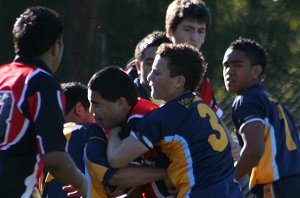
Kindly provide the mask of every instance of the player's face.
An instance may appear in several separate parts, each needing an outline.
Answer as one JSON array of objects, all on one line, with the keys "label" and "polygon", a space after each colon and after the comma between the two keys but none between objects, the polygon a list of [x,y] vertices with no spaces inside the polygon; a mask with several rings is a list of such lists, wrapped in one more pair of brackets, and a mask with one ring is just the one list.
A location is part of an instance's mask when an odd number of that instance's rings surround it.
[{"label": "player's face", "polygon": [[145,49],[143,53],[143,57],[141,61],[140,62],[139,73],[142,84],[146,86],[146,87],[150,89],[149,82],[147,79],[148,74],[151,72],[151,68],[155,57],[155,53],[156,53],[158,47],[154,46],[153,47],[149,47]]},{"label": "player's face", "polygon": [[195,19],[191,19],[187,18],[182,21],[177,27],[175,31],[169,30],[167,30],[168,37],[171,39],[172,43],[177,43],[175,44],[182,43],[187,43],[192,45],[198,49],[201,47],[204,42],[205,38],[206,30],[206,26],[204,23],[200,23]]},{"label": "player's face", "polygon": [[224,83],[227,90],[228,91],[234,93],[239,94],[245,91],[251,87],[259,81],[258,77],[260,73],[259,70],[260,65],[252,66],[251,67],[251,63],[249,59],[245,54],[244,52],[237,50],[227,49],[223,59],[223,73]]},{"label": "player's face", "polygon": [[167,66],[168,61],[164,58],[159,55],[156,55],[155,59],[152,66],[152,69],[148,76],[149,84],[151,88],[151,97],[163,100],[167,102],[175,98],[180,95],[178,92],[179,91],[177,87],[176,88],[177,79],[179,77],[170,77],[170,72]]},{"label": "player's face", "polygon": [[117,126],[119,126],[123,121],[123,115],[121,111],[120,113],[120,106],[117,99],[117,102],[113,102],[103,99],[99,93],[95,91],[93,91],[89,89],[88,92],[88,97],[90,104],[90,111],[94,117],[95,119],[97,124],[98,124],[105,129],[107,128],[111,128]]}]

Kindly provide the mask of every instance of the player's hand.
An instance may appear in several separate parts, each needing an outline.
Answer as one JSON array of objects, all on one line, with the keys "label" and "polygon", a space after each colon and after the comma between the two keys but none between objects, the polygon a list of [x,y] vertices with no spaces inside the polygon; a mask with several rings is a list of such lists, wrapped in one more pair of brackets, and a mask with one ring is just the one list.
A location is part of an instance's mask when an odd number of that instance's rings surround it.
[{"label": "player's hand", "polygon": [[235,161],[238,161],[240,159],[240,155],[241,147],[238,142],[232,142],[231,147],[231,152],[233,157]]}]

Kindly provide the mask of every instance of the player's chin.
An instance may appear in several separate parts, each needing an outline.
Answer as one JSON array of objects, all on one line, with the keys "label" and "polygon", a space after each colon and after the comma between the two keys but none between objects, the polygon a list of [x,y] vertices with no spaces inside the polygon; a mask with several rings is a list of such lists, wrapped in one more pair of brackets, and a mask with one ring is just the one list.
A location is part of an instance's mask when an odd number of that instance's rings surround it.
[{"label": "player's chin", "polygon": [[234,87],[232,83],[228,81],[225,82],[225,87],[228,92],[230,92],[234,91]]},{"label": "player's chin", "polygon": [[225,86],[227,91],[231,93],[236,93],[236,91],[235,87],[231,84],[226,84]]}]

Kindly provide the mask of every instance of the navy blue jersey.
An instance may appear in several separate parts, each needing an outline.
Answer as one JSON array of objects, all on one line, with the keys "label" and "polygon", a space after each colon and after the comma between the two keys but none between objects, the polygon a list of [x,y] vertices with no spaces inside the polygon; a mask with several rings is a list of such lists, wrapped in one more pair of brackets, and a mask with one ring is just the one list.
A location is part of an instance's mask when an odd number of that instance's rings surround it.
[{"label": "navy blue jersey", "polygon": [[300,147],[299,138],[294,122],[285,107],[276,99],[268,93],[262,85],[255,85],[244,93],[235,98],[232,108],[232,118],[237,131],[237,135],[242,146],[243,142],[240,133],[243,127],[247,124],[256,121],[261,121],[264,125],[265,149],[264,153],[259,162],[252,170],[250,178],[250,186],[253,187],[257,184],[266,184],[271,183],[283,177],[300,173]]},{"label": "navy blue jersey", "polygon": [[168,102],[163,106],[154,110],[145,116],[137,125],[135,130],[131,132],[131,135],[139,140],[149,149],[159,146],[162,152],[165,153],[171,162],[167,170],[169,177],[179,191],[178,197],[242,197],[239,187],[234,181],[234,161],[232,156],[229,142],[219,119],[210,107],[205,104],[199,97],[189,93]]},{"label": "navy blue jersey", "polygon": [[[69,154],[70,154],[76,165],[86,176],[89,185],[88,192],[88,197],[106,197],[107,195],[104,184],[107,184],[110,178],[114,173],[115,169],[110,168],[108,163],[106,154],[107,146],[107,141],[104,132],[101,127],[94,123],[77,124],[73,123],[65,123],[64,133],[66,137],[67,141],[67,149]],[[43,198],[44,197],[67,198],[67,192],[62,191],[62,187],[66,184],[63,184],[54,179],[49,173],[45,180],[45,185],[43,194]]]},{"label": "navy blue jersey", "polygon": [[0,193],[1,197],[30,197],[34,186],[37,184],[38,179],[42,172],[43,168],[41,160],[41,155],[53,151],[65,151],[65,138],[62,132],[63,128],[64,118],[63,111],[65,103],[65,99],[61,90],[59,82],[55,80],[52,73],[48,67],[41,60],[27,61],[18,57],[14,62],[0,67]]}]

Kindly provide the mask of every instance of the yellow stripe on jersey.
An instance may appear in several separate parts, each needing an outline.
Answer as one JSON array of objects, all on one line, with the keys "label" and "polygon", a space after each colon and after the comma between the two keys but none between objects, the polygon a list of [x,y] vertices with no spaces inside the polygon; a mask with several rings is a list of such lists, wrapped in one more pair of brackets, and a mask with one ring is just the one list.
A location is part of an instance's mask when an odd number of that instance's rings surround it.
[{"label": "yellow stripe on jersey", "polygon": [[104,175],[108,168],[103,166],[101,166],[92,162],[87,158],[87,164],[91,181],[91,185],[89,190],[90,192],[90,197],[95,198],[97,197],[106,198],[108,197],[106,192],[105,187],[102,182],[103,180]]},{"label": "yellow stripe on jersey", "polygon": [[291,133],[288,122],[283,109],[281,105],[277,105],[278,110],[279,114],[279,116],[284,122],[286,138],[286,145],[288,150],[291,151],[296,150],[297,148],[297,147],[291,135]]},{"label": "yellow stripe on jersey", "polygon": [[183,197],[188,194],[188,192],[190,189],[194,184],[193,168],[191,163],[188,163],[189,158],[191,161],[190,151],[188,150],[188,146],[184,139],[182,139],[178,136],[177,135],[175,139],[175,137],[164,138],[166,139],[160,141],[159,144],[160,147],[162,152],[168,154],[167,156],[171,162],[167,170],[168,174],[169,177],[173,184],[180,190],[177,197]]},{"label": "yellow stripe on jersey", "polygon": [[45,182],[49,182],[55,178],[48,172],[46,177]]},{"label": "yellow stripe on jersey", "polygon": [[268,120],[265,120],[264,134],[265,142],[265,150],[263,155],[257,165],[252,170],[249,185],[250,183],[250,188],[252,188],[257,184],[264,184],[271,183],[278,179],[279,177],[278,172],[278,168],[275,159],[277,149],[276,148],[276,143],[274,137],[274,130],[272,126],[268,123]]},{"label": "yellow stripe on jersey", "polygon": [[65,123],[64,126],[63,132],[65,136],[67,141],[69,141],[71,137],[72,132],[76,130],[81,128],[82,126],[83,125],[79,125],[73,122],[67,122],[69,123]]}]

